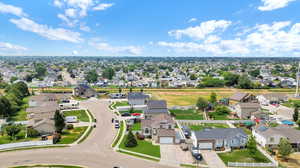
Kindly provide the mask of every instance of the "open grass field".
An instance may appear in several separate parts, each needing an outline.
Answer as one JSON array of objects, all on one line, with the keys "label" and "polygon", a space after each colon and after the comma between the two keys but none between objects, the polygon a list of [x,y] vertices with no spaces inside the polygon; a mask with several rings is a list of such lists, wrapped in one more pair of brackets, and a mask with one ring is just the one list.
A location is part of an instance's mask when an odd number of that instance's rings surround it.
[{"label": "open grass field", "polygon": [[181,110],[177,109],[175,110],[168,110],[172,113],[170,114],[173,114],[177,120],[203,120],[203,114],[193,109],[185,110]]},{"label": "open grass field", "polygon": [[144,140],[139,140],[137,139],[138,146],[131,148],[125,146],[125,143],[126,137],[125,135],[119,147],[126,150],[131,151],[148,155],[160,158],[160,146],[158,145],[153,145],[152,142],[151,142]]},{"label": "open grass field", "polygon": [[252,156],[247,149],[243,149],[239,150],[233,150],[232,152],[220,153],[218,154],[219,156],[223,161],[226,165],[229,162],[237,162],[254,163],[266,163],[270,162],[261,152],[257,150],[257,154],[256,152],[255,157]]},{"label": "open grass field", "polygon": [[189,128],[193,131],[200,131],[204,129],[205,128],[228,128],[230,127],[226,124],[218,123],[201,123],[203,124],[195,125],[190,125]]}]

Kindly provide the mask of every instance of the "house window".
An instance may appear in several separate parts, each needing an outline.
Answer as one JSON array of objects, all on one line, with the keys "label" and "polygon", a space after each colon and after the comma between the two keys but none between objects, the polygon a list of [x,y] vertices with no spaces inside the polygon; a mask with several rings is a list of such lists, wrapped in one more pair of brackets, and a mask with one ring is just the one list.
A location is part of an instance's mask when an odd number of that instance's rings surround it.
[{"label": "house window", "polygon": [[149,134],[149,129],[147,128],[145,128],[145,134]]},{"label": "house window", "polygon": [[172,129],[172,127],[173,126],[169,125],[169,129]]},{"label": "house window", "polygon": [[270,137],[270,142],[274,142],[274,137]]}]

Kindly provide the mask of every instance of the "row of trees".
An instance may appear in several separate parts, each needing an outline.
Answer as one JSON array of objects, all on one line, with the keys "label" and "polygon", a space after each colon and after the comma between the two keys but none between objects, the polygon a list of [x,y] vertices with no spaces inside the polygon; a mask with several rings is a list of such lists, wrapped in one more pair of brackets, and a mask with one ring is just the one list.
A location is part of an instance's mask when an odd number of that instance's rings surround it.
[{"label": "row of trees", "polygon": [[[98,81],[99,75],[96,71],[97,70],[92,70],[90,71],[86,74],[85,79],[90,83],[94,83]],[[107,79],[112,80],[114,75],[115,75],[115,70],[112,68],[106,68],[102,73],[102,77]]]},{"label": "row of trees", "polygon": [[12,115],[20,109],[24,102],[23,103],[23,98],[24,98],[30,95],[27,85],[23,82],[17,82],[17,83],[10,85],[8,85],[5,89],[5,97],[4,95],[0,96],[0,118],[4,118],[12,116]]}]

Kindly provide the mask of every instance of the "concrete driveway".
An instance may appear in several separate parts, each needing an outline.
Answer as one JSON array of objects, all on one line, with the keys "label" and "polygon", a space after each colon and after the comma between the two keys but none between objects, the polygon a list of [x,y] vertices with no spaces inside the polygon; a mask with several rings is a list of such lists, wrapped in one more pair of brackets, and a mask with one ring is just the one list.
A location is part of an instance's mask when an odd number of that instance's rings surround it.
[{"label": "concrete driveway", "polygon": [[200,151],[203,157],[207,164],[210,168],[226,168],[226,165],[224,163],[219,157],[215,151],[207,150],[202,150]]},{"label": "concrete driveway", "polygon": [[79,165],[89,168],[111,168],[114,166],[118,166],[124,168],[170,168],[170,166],[166,166],[155,162],[141,159],[116,152],[115,153],[111,147],[112,140],[116,134],[116,130],[114,130],[111,121],[113,114],[109,111],[108,106],[109,105],[108,101],[91,99],[80,103],[80,106],[89,109],[92,114],[94,115],[97,120],[97,126],[91,133],[87,139],[82,143],[75,145],[71,147],[59,148],[48,148],[29,150],[6,152],[0,153],[0,168],[6,168],[14,166],[22,165],[43,164],[56,164]]},{"label": "concrete driveway", "polygon": [[193,159],[191,154],[190,151],[183,151],[181,150],[179,145],[170,145],[162,144],[164,145],[160,145],[161,155],[161,163],[165,164],[170,165],[178,166],[183,163],[186,164],[192,164],[194,160]]}]

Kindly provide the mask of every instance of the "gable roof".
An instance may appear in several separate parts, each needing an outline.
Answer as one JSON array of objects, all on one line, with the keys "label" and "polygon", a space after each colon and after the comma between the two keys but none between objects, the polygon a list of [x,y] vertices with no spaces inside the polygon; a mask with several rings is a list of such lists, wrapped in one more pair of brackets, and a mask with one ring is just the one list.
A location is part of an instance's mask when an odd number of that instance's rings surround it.
[{"label": "gable roof", "polygon": [[148,109],[167,109],[167,104],[165,100],[149,100],[147,104]]},{"label": "gable roof", "polygon": [[285,137],[289,140],[290,143],[299,143],[300,139],[300,131],[293,128],[287,126],[269,127],[261,128],[264,126],[259,126],[259,127],[255,129],[255,131],[264,137],[266,137],[267,138],[275,135]]},{"label": "gable roof", "polygon": [[239,101],[243,100],[243,99],[249,95],[249,93],[244,93],[236,92],[238,93],[234,93],[234,95],[233,95],[229,98],[230,100]]},{"label": "gable roof", "polygon": [[198,140],[216,139],[224,139],[236,137],[238,135],[245,137],[247,137],[247,135],[243,130],[242,128],[216,128],[212,129],[209,129],[201,131],[196,131],[194,132],[197,139]]},{"label": "gable roof", "polygon": [[254,109],[252,108],[256,109],[259,109],[261,107],[259,103],[240,103],[238,104],[241,108],[246,109]]},{"label": "gable roof", "polygon": [[131,92],[129,93],[128,94],[128,99],[145,99],[149,98],[149,96],[144,94],[145,93],[139,92]]}]

